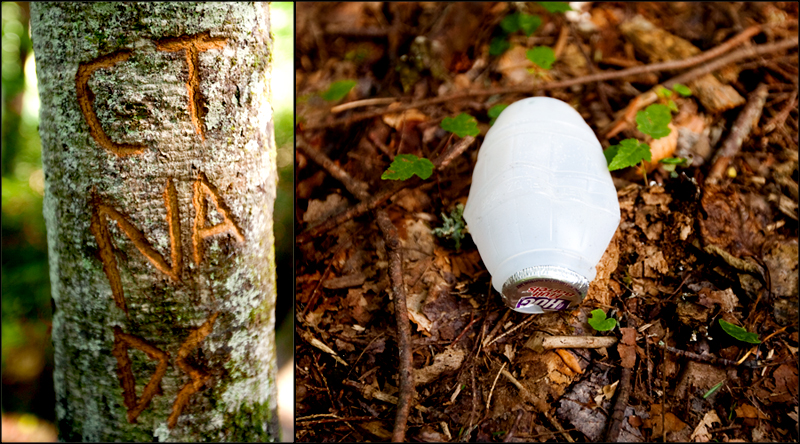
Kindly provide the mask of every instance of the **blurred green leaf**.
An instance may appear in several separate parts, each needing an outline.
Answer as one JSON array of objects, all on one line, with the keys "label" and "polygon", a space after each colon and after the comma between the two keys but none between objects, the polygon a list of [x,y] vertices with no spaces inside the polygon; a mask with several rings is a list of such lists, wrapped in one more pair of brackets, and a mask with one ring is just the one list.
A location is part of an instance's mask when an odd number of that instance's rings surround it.
[{"label": "blurred green leaf", "polygon": [[655,139],[659,139],[670,134],[671,130],[668,126],[671,120],[671,113],[667,106],[659,104],[651,104],[644,110],[637,112],[636,116],[637,128],[642,132],[649,135]]},{"label": "blurred green leaf", "polygon": [[352,80],[345,80],[334,82],[328,89],[328,90],[321,94],[321,97],[327,101],[332,102],[336,102],[344,98],[357,83],[356,81]]},{"label": "blurred green leaf", "polygon": [[487,113],[488,117],[490,117],[490,126],[494,124],[497,119],[504,109],[508,107],[508,104],[496,104],[489,109]]},{"label": "blurred green leaf", "polygon": [[405,180],[411,178],[414,174],[423,179],[429,178],[432,174],[434,166],[430,160],[425,158],[420,158],[411,154],[400,154],[395,157],[393,161],[386,171],[382,174],[381,179],[386,180]]},{"label": "blurred green leaf", "polygon": [[541,24],[541,18],[537,15],[520,14],[518,17],[519,28],[524,32],[526,36],[529,36],[536,31]]},{"label": "blurred green leaf", "polygon": [[556,60],[554,52],[550,47],[543,46],[539,46],[528,50],[526,53],[526,57],[535,64],[540,67],[547,70],[551,69],[552,65]]},{"label": "blurred green leaf", "polygon": [[454,118],[448,117],[444,118],[441,124],[441,128],[462,137],[469,135],[472,136],[477,136],[480,132],[477,126],[477,120],[472,116],[466,113],[462,113]]},{"label": "blurred green leaf", "polygon": [[500,26],[503,31],[509,34],[516,32],[520,29],[519,18],[519,12],[514,13],[510,14],[503,18],[500,23]]},{"label": "blurred green leaf", "polygon": [[637,139],[630,138],[622,141],[618,145],[614,145],[606,149],[604,154],[608,163],[609,171],[612,171],[637,165],[643,160],[651,161],[651,155],[650,147],[646,144],[641,142]]},{"label": "blurred green leaf", "polygon": [[548,12],[553,13],[572,11],[573,9],[570,7],[568,2],[536,2],[545,8]]},{"label": "blurred green leaf", "polygon": [[682,96],[687,97],[692,95],[692,93],[690,89],[686,86],[678,83],[678,84],[673,85],[673,90]]},{"label": "blurred green leaf", "polygon": [[724,319],[719,319],[719,323],[723,330],[731,336],[736,339],[745,342],[755,344],[760,344],[761,342],[758,338],[758,334],[749,332],[742,327],[735,325],[723,320]]},{"label": "blurred green leaf", "polygon": [[510,44],[505,36],[497,36],[499,37],[494,37],[490,43],[489,51],[490,55],[494,56],[498,56],[503,54],[510,46]]}]

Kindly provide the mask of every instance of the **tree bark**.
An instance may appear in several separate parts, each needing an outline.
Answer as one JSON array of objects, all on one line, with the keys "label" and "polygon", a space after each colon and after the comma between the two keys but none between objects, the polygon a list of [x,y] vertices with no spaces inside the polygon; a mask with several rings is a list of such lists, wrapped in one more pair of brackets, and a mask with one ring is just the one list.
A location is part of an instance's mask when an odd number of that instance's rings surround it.
[{"label": "tree bark", "polygon": [[128,2],[124,3],[31,3],[31,25],[40,95],[40,130],[45,181],[44,212],[48,234],[49,261],[54,307],[52,334],[55,351],[56,411],[61,441],[275,441],[278,437],[276,404],[274,325],[275,283],[272,216],[277,174],[269,84],[272,46],[267,3]]}]

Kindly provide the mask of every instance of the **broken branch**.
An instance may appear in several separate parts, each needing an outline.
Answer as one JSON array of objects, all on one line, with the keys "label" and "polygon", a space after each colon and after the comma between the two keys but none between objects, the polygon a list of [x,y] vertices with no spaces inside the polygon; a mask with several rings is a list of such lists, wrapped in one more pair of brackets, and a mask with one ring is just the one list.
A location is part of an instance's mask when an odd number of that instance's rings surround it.
[{"label": "broken branch", "polygon": [[402,262],[400,254],[400,243],[396,228],[391,221],[385,209],[376,210],[377,223],[384,236],[387,253],[389,257],[389,273],[394,301],[395,313],[398,331],[399,367],[398,371],[400,380],[396,417],[392,438],[393,442],[404,442],[407,421],[414,389],[414,380],[412,370],[411,336],[406,298],[401,266]]},{"label": "broken branch", "polygon": [[715,184],[719,182],[730,163],[735,156],[740,151],[743,141],[750,133],[760,118],[766,99],[768,91],[767,85],[762,82],[749,96],[746,104],[734,123],[729,135],[716,154],[713,161],[713,165],[705,181],[706,185]]}]

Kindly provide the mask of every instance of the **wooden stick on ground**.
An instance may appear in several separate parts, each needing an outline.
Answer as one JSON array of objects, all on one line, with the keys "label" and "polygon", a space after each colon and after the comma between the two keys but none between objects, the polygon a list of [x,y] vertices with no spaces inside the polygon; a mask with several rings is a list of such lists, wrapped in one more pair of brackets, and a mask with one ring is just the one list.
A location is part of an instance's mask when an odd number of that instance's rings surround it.
[{"label": "wooden stick on ground", "polygon": [[735,156],[740,151],[743,141],[751,132],[753,127],[758,124],[766,99],[768,91],[767,85],[762,83],[749,95],[746,104],[740,113],[732,127],[728,137],[717,152],[712,163],[712,167],[705,181],[705,185],[713,185],[718,183],[722,178],[724,173]]},{"label": "wooden stick on ground", "polygon": [[400,243],[397,231],[385,209],[376,209],[377,223],[383,234],[389,259],[389,272],[393,296],[398,333],[399,363],[400,384],[399,388],[397,409],[392,437],[393,442],[404,442],[407,422],[414,390],[414,381],[412,369],[411,336],[401,264]]}]

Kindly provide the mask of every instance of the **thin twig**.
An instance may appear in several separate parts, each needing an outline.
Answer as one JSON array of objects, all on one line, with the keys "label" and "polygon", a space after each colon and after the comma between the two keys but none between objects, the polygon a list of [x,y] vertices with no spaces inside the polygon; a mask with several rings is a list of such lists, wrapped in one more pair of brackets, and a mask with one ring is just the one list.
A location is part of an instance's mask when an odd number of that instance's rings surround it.
[{"label": "thin twig", "polygon": [[[750,28],[715,48],[690,58],[646,65],[615,71],[608,71],[566,80],[535,85],[527,85],[479,90],[469,90],[425,100],[403,104],[393,109],[385,109],[357,114],[348,117],[327,122],[305,125],[303,129],[312,130],[343,125],[348,125],[358,121],[380,116],[390,112],[398,112],[410,109],[448,102],[470,97],[515,93],[530,93],[540,90],[548,90],[566,88],[571,86],[616,79],[648,73],[683,69],[697,65],[712,59],[739,45],[759,32],[761,27],[755,26]],[[755,48],[765,47],[770,45],[761,45]],[[793,45],[797,45],[796,38]],[[788,39],[781,42],[792,40]]]},{"label": "thin twig", "polygon": [[397,101],[397,99],[389,97],[390,98],[374,98],[359,100],[342,104],[331,108],[330,111],[333,114],[339,113],[347,110],[365,106],[378,105],[387,105],[393,103]]},{"label": "thin twig", "polygon": [[356,416],[358,417],[335,418],[331,418],[315,420],[301,421],[299,420],[295,423],[299,424],[297,425],[306,426],[327,423],[341,422],[350,421],[368,421],[376,419],[371,416]]},{"label": "thin twig", "polygon": [[767,85],[762,82],[748,97],[747,102],[735,121],[727,138],[715,155],[712,165],[713,165],[705,181],[705,185],[715,184],[719,182],[731,161],[740,150],[744,140],[750,133],[753,127],[758,124],[766,99],[768,91]]},{"label": "thin twig", "polygon": [[783,124],[789,115],[791,111],[797,109],[797,89],[791,95],[790,101],[773,117],[765,124],[762,130],[763,134],[767,134],[771,132],[778,127],[783,125]]},{"label": "thin twig", "polygon": [[518,413],[517,414],[515,420],[511,428],[508,432],[504,438],[503,442],[511,442],[511,440],[515,433],[517,429],[521,419],[525,411],[521,409],[516,412]]},{"label": "thin twig", "polygon": [[384,236],[389,263],[389,272],[394,302],[395,314],[398,332],[399,364],[398,370],[400,382],[399,388],[397,410],[392,438],[393,442],[404,442],[407,422],[414,390],[414,380],[412,370],[411,336],[402,271],[402,261],[400,253],[400,243],[396,227],[392,223],[385,209],[378,209],[376,213],[377,223]]},{"label": "thin twig", "polygon": [[308,146],[302,140],[302,138],[298,138],[297,148],[301,151],[313,161],[322,167],[333,177],[342,183],[348,191],[360,200],[365,200],[369,198],[368,186],[366,183],[359,181],[351,176],[323,153]]},{"label": "thin twig", "polygon": [[[606,435],[605,442],[617,442],[621,431],[623,421],[625,417],[624,413],[628,405],[628,401],[631,390],[631,385],[632,368],[624,367],[621,372],[620,381],[617,391],[617,397],[614,405],[611,422]],[[634,366],[636,361],[636,355],[634,352]]]},{"label": "thin twig", "polygon": [[494,389],[501,373],[504,369],[506,365],[506,362],[503,362],[501,368],[498,372],[492,385],[489,394],[487,398],[486,407],[486,409],[488,412],[490,405]]}]

